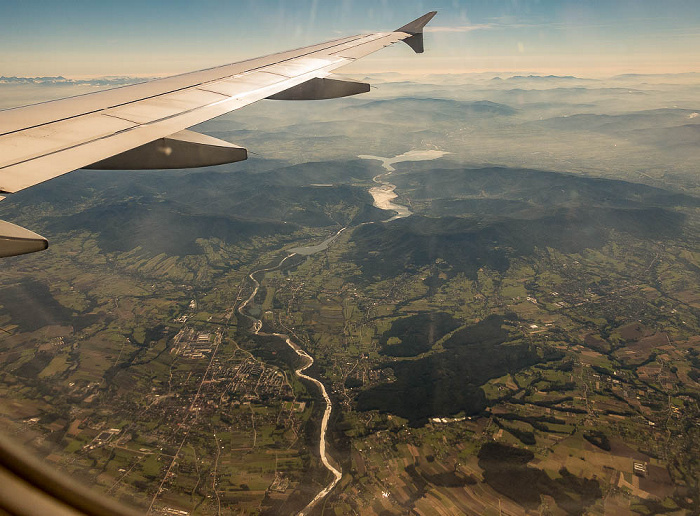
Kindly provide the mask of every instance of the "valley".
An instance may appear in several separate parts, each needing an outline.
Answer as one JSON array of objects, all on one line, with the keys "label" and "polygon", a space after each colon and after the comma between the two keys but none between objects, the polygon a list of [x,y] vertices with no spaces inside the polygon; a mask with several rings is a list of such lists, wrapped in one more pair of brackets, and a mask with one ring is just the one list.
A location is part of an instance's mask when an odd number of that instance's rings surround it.
[{"label": "valley", "polygon": [[[0,217],[39,231],[52,242],[46,253],[4,260],[0,288],[0,427],[7,434],[80,482],[152,514],[296,514],[533,514],[691,514],[699,508],[700,383],[700,198],[694,173],[694,85],[639,84],[625,77],[603,84],[562,77],[483,77],[479,75],[412,83],[389,80],[373,98],[341,100],[324,108],[290,107],[288,118],[279,119],[267,104],[204,124],[207,133],[254,147],[265,154],[240,165],[195,171],[113,172],[78,171],[16,194],[0,203]],[[651,153],[648,139],[679,132],[685,135],[674,149]],[[664,107],[669,91],[678,96],[677,108]]]}]

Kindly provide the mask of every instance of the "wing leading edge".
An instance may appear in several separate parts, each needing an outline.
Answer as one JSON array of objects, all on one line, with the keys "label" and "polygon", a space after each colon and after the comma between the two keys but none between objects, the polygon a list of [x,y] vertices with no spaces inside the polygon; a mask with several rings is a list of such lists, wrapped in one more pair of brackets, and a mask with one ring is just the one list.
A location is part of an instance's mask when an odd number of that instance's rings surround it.
[{"label": "wing leading edge", "polygon": [[[281,100],[309,100],[341,97],[368,91],[369,85],[330,78],[331,71],[399,41],[404,41],[417,53],[423,52],[423,28],[437,12],[430,12],[394,31],[353,36],[263,57],[143,83],[45,103],[0,111],[0,193],[12,193],[80,168],[184,168],[239,161],[247,157],[245,149],[184,129],[266,98]],[[0,248],[4,247],[2,229],[0,224]]]}]

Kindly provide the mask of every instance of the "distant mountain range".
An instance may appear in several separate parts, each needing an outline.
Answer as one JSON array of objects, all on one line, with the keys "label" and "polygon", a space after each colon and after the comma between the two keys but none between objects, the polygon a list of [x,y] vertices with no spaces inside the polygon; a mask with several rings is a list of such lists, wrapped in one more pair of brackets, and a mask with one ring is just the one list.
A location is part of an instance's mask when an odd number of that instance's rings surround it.
[{"label": "distant mountain range", "polygon": [[498,77],[494,77],[491,81],[499,81],[503,80],[508,81],[517,81],[528,80],[541,81],[564,80],[587,81],[594,81],[594,79],[581,78],[569,75],[565,76],[553,75],[536,75],[532,74],[530,75],[517,75],[505,78]]},{"label": "distant mountain range", "polygon": [[517,110],[510,106],[504,104],[488,101],[464,101],[449,99],[427,98],[405,97],[373,101],[358,105],[346,107],[348,111],[371,113],[373,115],[384,115],[386,110],[391,110],[391,116],[389,120],[399,118],[421,116],[430,118],[440,122],[449,121],[468,116],[473,117],[510,116],[516,114]]},{"label": "distant mountain range", "polygon": [[10,84],[25,85],[30,84],[55,86],[66,85],[112,86],[127,85],[146,81],[149,79],[130,77],[106,77],[86,79],[69,79],[62,76],[26,77],[4,76],[0,76],[0,84]]},{"label": "distant mountain range", "polygon": [[616,115],[600,114],[577,114],[565,117],[559,117],[533,122],[531,124],[550,129],[563,130],[591,130],[602,132],[618,133],[622,131],[636,130],[649,128],[654,129],[691,123],[700,123],[699,110],[666,108],[662,109],[647,110]]}]

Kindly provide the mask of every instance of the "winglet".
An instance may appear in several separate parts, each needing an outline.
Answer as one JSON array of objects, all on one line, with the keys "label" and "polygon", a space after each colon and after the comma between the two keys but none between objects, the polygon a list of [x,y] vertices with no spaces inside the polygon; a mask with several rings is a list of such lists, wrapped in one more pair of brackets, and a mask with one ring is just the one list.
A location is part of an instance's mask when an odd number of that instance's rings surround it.
[{"label": "winglet", "polygon": [[423,29],[437,13],[437,11],[431,11],[411,22],[394,31],[395,32],[402,32],[412,35],[404,40],[403,41],[407,44],[417,53],[424,53],[423,36]]},{"label": "winglet", "polygon": [[395,32],[403,32],[414,35],[422,33],[425,26],[437,13],[437,11],[431,11],[411,22],[394,31]]}]

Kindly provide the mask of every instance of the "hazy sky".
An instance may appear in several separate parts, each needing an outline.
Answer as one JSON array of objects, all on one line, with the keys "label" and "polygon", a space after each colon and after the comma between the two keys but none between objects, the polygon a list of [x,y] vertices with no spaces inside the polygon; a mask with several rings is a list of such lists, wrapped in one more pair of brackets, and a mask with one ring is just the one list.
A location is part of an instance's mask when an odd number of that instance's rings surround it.
[{"label": "hazy sky", "polygon": [[0,75],[33,76],[61,75],[72,77],[115,75],[162,75],[198,69],[363,32],[393,29],[430,10],[439,10],[426,37],[427,54],[417,57],[404,45],[396,45],[342,70],[356,73],[375,71],[430,72],[507,71],[601,75],[632,72],[671,72],[700,71],[700,0],[477,0],[339,0],[252,0],[246,1],[122,0],[118,2],[91,0],[0,0]]}]

